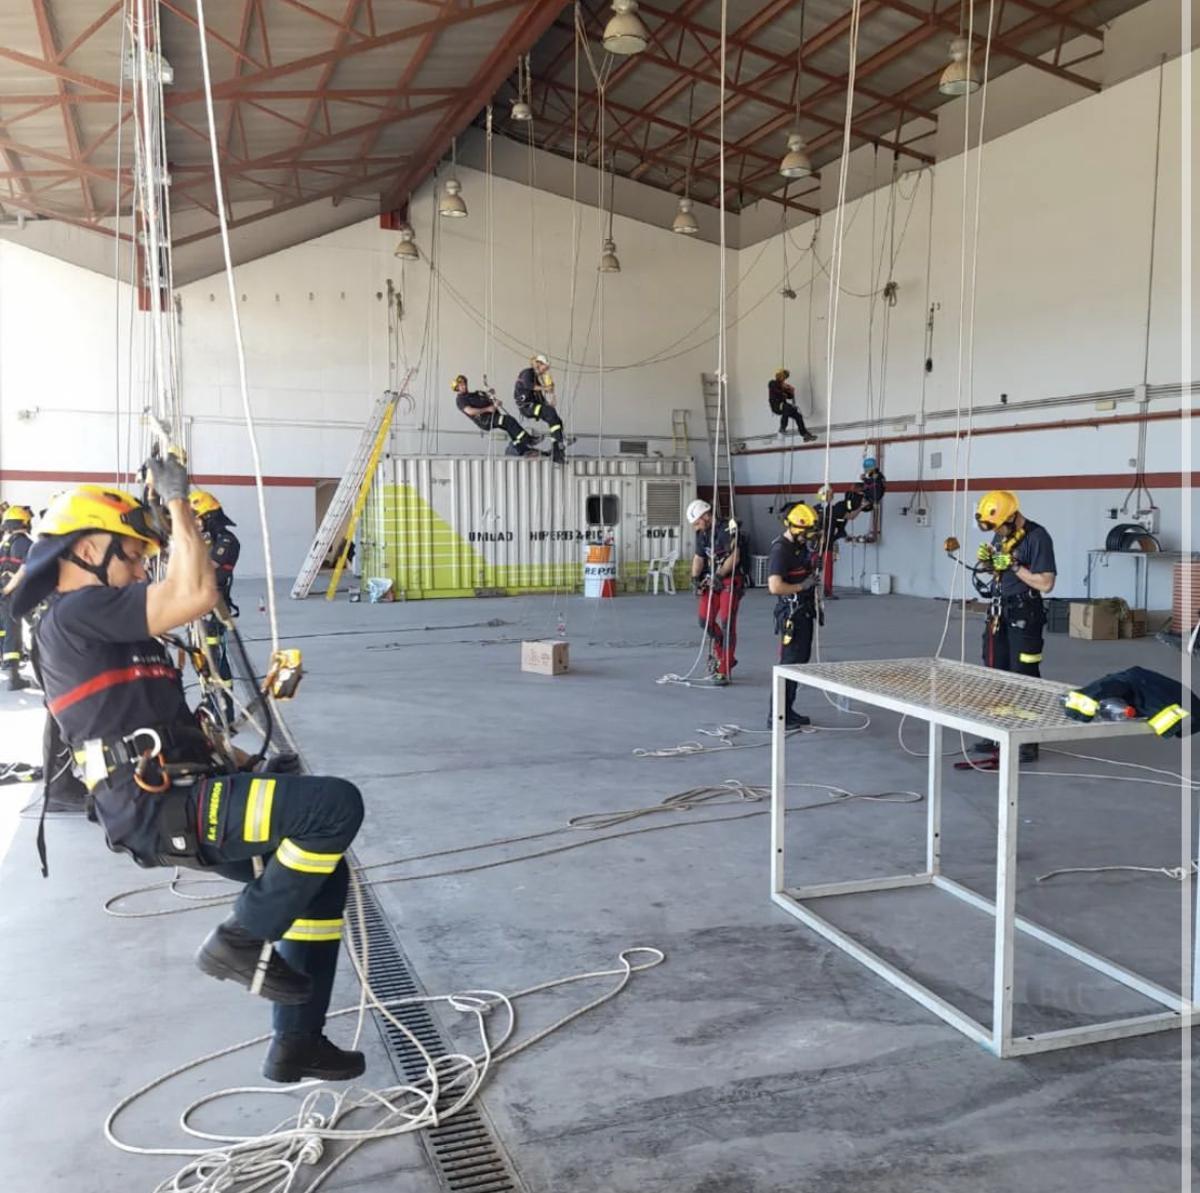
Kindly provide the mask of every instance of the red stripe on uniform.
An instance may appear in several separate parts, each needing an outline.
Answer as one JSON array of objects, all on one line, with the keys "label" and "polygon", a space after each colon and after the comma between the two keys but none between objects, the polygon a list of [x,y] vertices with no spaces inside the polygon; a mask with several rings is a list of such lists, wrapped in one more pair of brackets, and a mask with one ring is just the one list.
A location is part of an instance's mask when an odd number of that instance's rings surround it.
[{"label": "red stripe on uniform", "polygon": [[177,672],[171,665],[155,664],[151,665],[140,665],[103,672],[61,695],[47,705],[48,710],[55,715],[78,702],[95,694],[113,687],[143,680],[176,678]]}]

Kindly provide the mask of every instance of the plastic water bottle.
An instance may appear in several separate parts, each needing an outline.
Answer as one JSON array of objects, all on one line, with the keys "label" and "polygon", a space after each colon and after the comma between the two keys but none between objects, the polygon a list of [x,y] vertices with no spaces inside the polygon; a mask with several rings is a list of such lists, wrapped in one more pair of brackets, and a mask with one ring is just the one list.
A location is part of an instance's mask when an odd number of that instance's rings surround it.
[{"label": "plastic water bottle", "polygon": [[1119,721],[1131,719],[1136,719],[1138,715],[1135,708],[1131,706],[1123,699],[1114,696],[1105,698],[1100,701],[1096,718],[1107,721]]}]

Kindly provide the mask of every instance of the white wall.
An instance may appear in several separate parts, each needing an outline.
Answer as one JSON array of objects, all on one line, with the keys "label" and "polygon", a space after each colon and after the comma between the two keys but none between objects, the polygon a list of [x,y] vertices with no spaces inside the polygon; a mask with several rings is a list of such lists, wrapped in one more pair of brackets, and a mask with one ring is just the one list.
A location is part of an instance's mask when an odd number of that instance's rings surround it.
[{"label": "white wall", "polygon": [[[847,211],[832,397],[825,362],[833,218],[825,216],[816,239],[816,283],[810,289],[812,224],[790,233],[792,303],[775,295],[784,273],[781,236],[740,252],[732,434],[754,450],[770,447],[775,422],[765,404],[766,381],[781,362],[791,368],[805,413],[818,425],[833,423],[829,476],[836,486],[856,479],[863,443],[883,443],[888,480],[911,486],[917,475],[918,443],[885,444],[888,437],[917,434],[924,400],[927,454],[941,450],[945,464],[924,476],[945,483],[953,478],[953,418],[936,417],[974,404],[1001,410],[975,419],[980,428],[1094,418],[1099,427],[988,436],[975,439],[968,469],[973,478],[1000,478],[1017,488],[1033,477],[1025,502],[1032,516],[1049,524],[1057,542],[1062,595],[1081,593],[1087,548],[1101,545],[1130,480],[1138,426],[1102,422],[1139,412],[1132,398],[1101,414],[1090,397],[1075,404],[1037,409],[1040,400],[1131,388],[1143,381],[1159,72],[1153,70],[989,142],[984,147],[974,311],[974,362],[959,381],[959,337],[969,359],[971,288],[960,320],[960,270],[972,262],[977,150],[966,155],[968,240],[962,248],[963,155],[899,180],[895,222],[897,303],[889,312],[876,294],[888,278],[890,235],[888,186],[859,198]],[[1181,70],[1177,60],[1165,66],[1157,228],[1147,380],[1151,387],[1178,384],[1181,378]],[[934,494],[930,529],[919,529],[898,514],[909,496],[898,493],[888,500],[881,544],[848,560],[840,578],[849,582],[865,571],[891,572],[900,590],[928,595],[944,593],[948,574],[939,546],[951,527],[949,495]],[[810,497],[826,473],[824,450],[745,455],[734,462],[738,485],[748,487],[759,539],[770,538],[778,489]],[[1151,474],[1178,471],[1181,424],[1173,421],[1149,423],[1146,468]],[[1164,545],[1179,550],[1182,489],[1152,486],[1163,513]],[[1170,569],[1155,567],[1151,605],[1169,604]],[[923,371],[928,304],[936,303],[931,375]],[[1132,591],[1118,576],[1119,560],[1104,586],[1119,596]],[[1148,404],[1152,413],[1179,407],[1178,396],[1165,395]],[[1088,473],[1119,477],[1103,487],[1084,488]],[[886,377],[883,373],[883,324],[889,317]],[[1196,276],[1200,243],[1193,240],[1192,277]]]},{"label": "white wall", "polygon": [[[652,450],[668,450],[672,407],[688,408],[702,479],[709,468],[698,374],[715,365],[716,248],[618,215],[613,228],[624,271],[604,278],[603,404],[597,368],[599,225],[594,207],[580,209],[574,321],[571,314],[572,205],[562,198],[495,178],[494,337],[485,338],[485,178],[460,166],[470,219],[435,223],[431,186],[413,197],[417,243],[438,262],[442,282],[432,288],[426,262],[403,265],[392,256],[396,236],[368,220],[237,268],[251,397],[259,425],[278,571],[292,574],[314,529],[314,481],[341,474],[372,402],[389,381],[385,289],[390,278],[404,295],[404,355],[419,368],[392,446],[398,451],[480,451],[482,439],[454,408],[448,379],[461,370],[477,384],[485,364],[502,397],[532,350],[584,362],[584,369],[554,369],[579,452],[595,452],[597,435],[650,437]],[[985,145],[975,318],[974,402],[989,407],[1008,394],[1009,408],[977,416],[979,427],[1110,416],[1085,401],[1051,409],[1021,408],[1021,403],[1132,387],[1142,376],[1157,73],[1149,71]],[[880,385],[884,307],[866,297],[890,237],[887,187],[859,198],[847,213],[832,414],[831,477],[838,485],[855,479],[863,440],[915,434],[921,416],[926,300],[937,303],[932,372],[925,387],[926,479],[947,483],[953,474],[950,412],[957,406],[962,157],[900,180],[896,217],[898,303],[888,313],[888,368]],[[140,451],[141,430],[115,406],[142,405],[140,383],[115,372],[129,342],[129,300],[106,278],[0,242],[0,483],[4,497],[38,503],[71,478],[105,477]],[[790,280],[800,297],[787,304],[777,295],[785,273],[779,237],[729,253],[733,432],[752,452],[776,446],[763,389],[783,356],[817,425],[831,418],[824,359],[832,215],[819,230],[809,352],[810,225],[793,229]],[[1127,423],[1091,430],[1021,432],[976,439],[969,468],[974,478],[1047,479],[1058,488],[1028,489],[1026,506],[1050,525],[1058,542],[1064,591],[1078,592],[1086,547],[1102,542],[1136,448],[1137,427]],[[247,543],[245,575],[263,570],[224,279],[217,275],[180,290],[184,400],[195,469],[226,503]],[[1149,382],[1163,387],[1180,381],[1180,69],[1177,60],[1166,66]],[[934,494],[930,529],[918,529],[898,514],[917,473],[917,443],[884,444],[885,470],[893,483],[880,546],[846,564],[842,573],[890,571],[903,592],[942,593],[947,575],[938,545],[950,528],[949,497]],[[762,544],[775,532],[767,510],[779,488],[811,493],[825,473],[823,450],[738,456],[735,471]],[[1177,470],[1179,423],[1149,423],[1147,470]],[[1168,546],[1179,547],[1178,490],[1156,488]],[[874,426],[865,428],[869,363],[874,377]],[[1158,576],[1151,603],[1162,604],[1166,572]],[[1171,400],[1156,396],[1150,411],[1166,410]],[[143,352],[135,322],[134,359]],[[1127,400],[1114,414],[1138,412]],[[940,471],[927,457],[942,451]]]}]

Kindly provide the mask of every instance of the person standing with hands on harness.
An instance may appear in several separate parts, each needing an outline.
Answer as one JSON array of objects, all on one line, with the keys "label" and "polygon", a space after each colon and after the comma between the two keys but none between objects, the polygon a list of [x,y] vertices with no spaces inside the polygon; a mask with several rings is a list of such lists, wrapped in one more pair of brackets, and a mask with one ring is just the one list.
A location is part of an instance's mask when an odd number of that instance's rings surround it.
[{"label": "person standing with hands on harness", "polygon": [[8,505],[0,520],[0,654],[9,692],[27,689],[30,685],[20,674],[20,666],[23,654],[22,626],[20,618],[12,615],[10,594],[31,545],[30,529],[32,522],[32,511],[28,506]]},{"label": "person standing with hands on harness", "polygon": [[498,428],[505,432],[510,441],[506,454],[516,456],[541,455],[532,448],[536,438],[498,405],[493,392],[470,391],[467,376],[460,374],[453,379],[452,387],[456,394],[456,405],[475,425],[485,432]]},{"label": "person standing with hands on harness", "polygon": [[714,685],[723,686],[730,682],[732,669],[736,664],[736,618],[742,590],[742,579],[738,569],[738,544],[728,525],[715,525],[710,504],[700,499],[690,502],[685,516],[697,533],[691,572],[694,589],[699,597],[698,620],[710,640],[713,652],[711,677]]},{"label": "person standing with hands on harness", "polygon": [[[816,591],[819,581],[819,555],[815,548],[821,532],[817,513],[804,502],[797,502],[788,509],[784,519],[785,532],[772,543],[768,564],[768,591],[777,597],[774,613],[775,632],[779,639],[779,664],[805,664],[810,661],[814,635],[814,624],[820,616],[816,601]],[[801,728],[810,724],[809,718],[794,711],[793,704],[798,688],[795,681],[786,681],[784,708],[785,729]],[[774,727],[773,699],[767,727]]]},{"label": "person standing with hands on harness", "polygon": [[[228,918],[211,932],[195,957],[202,972],[240,985],[274,1002],[274,1034],[262,1069],[271,1081],[347,1080],[364,1072],[363,1054],[338,1048],[322,1034],[336,967],[349,874],[345,856],[363,817],[361,794],[345,779],[296,774],[296,758],[277,757],[265,774],[239,770],[255,762],[205,734],[186,703],[181,678],[160,638],[211,613],[219,597],[213,566],[190,505],[187,472],[179,460],[163,456],[147,463],[150,488],[170,521],[169,541],[159,528],[162,516],[124,491],[89,484],[55,496],[43,518],[13,597],[16,613],[23,616],[42,604],[34,634],[34,662],[51,713],[91,794],[110,849],[130,854],[141,867],[180,866],[211,871],[245,883]],[[147,583],[146,561],[165,546],[170,552],[162,580]]]},{"label": "person standing with hands on harness", "polygon": [[555,463],[563,463],[566,459],[562,420],[556,407],[554,382],[549,370],[549,361],[545,355],[539,354],[532,358],[530,366],[520,371],[514,387],[514,401],[523,417],[544,422],[548,427],[553,443],[552,458]]},{"label": "person standing with hands on harness", "polygon": [[[1016,493],[999,490],[987,493],[976,506],[976,523],[981,530],[992,533],[992,540],[978,546],[979,569],[992,574],[992,595],[983,638],[983,662],[988,667],[1040,678],[1046,616],[1042,598],[1054,589],[1056,568],[1052,538],[1045,528],[1022,515]],[[1020,762],[1030,762],[1038,759],[1037,743],[1020,746]],[[973,748],[977,751],[995,752],[995,742],[979,741]]]}]

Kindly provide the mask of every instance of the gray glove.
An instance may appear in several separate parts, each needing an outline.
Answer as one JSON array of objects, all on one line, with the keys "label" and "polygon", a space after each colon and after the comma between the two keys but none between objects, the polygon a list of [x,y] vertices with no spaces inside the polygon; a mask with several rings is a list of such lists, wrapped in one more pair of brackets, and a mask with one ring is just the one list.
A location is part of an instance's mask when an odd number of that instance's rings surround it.
[{"label": "gray glove", "polygon": [[187,503],[190,487],[186,467],[177,459],[170,455],[161,457],[154,457],[147,461],[146,470],[150,484],[160,501],[165,505],[174,500],[181,500]]}]

